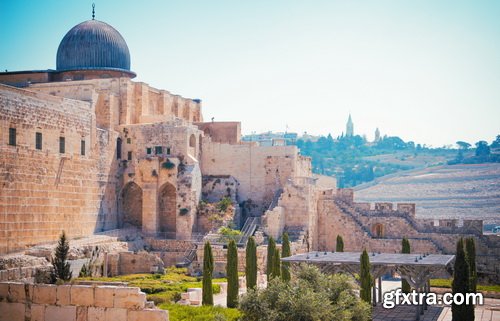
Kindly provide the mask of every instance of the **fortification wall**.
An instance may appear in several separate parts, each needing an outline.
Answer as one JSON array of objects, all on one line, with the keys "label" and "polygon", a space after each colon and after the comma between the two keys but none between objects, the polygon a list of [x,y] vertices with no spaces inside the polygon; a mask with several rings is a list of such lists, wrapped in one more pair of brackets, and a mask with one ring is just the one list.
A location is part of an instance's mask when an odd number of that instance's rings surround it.
[{"label": "fortification wall", "polygon": [[199,127],[200,130],[204,132],[205,136],[210,137],[212,142],[224,143],[231,144],[236,144],[240,143],[241,139],[241,122],[206,122],[204,123],[195,123],[195,125]]},{"label": "fortification wall", "polygon": [[[141,82],[133,82],[128,78],[110,78],[108,79],[99,79],[76,81],[55,82],[31,85],[30,89],[68,98],[87,101],[93,101],[96,105],[96,115],[98,119],[98,126],[104,126],[101,128],[112,128],[117,125],[161,122],[172,121],[178,118],[190,123],[202,121],[201,101],[174,95],[164,90],[159,90]],[[98,94],[99,98],[92,98],[93,91]]]},{"label": "fortification wall", "polygon": [[[63,228],[70,237],[86,236],[98,230],[116,228],[116,179],[113,175],[118,166],[112,157],[114,144],[110,144],[118,134],[96,129],[92,105],[86,102],[76,101],[4,86],[0,86],[0,212],[2,218],[0,225],[0,254],[23,249],[34,244],[56,240]],[[15,146],[8,145],[11,129],[15,129]],[[36,133],[41,134],[41,149],[36,148]],[[64,137],[64,152],[60,153],[61,137]]]},{"label": "fortification wall", "polygon": [[111,286],[67,285],[26,284],[9,282],[11,283],[0,283],[0,321],[23,321],[27,320],[46,321],[62,320],[67,321],[85,321],[104,320],[127,321],[169,321],[168,311],[151,308],[146,308],[146,294],[141,292],[139,288]]}]

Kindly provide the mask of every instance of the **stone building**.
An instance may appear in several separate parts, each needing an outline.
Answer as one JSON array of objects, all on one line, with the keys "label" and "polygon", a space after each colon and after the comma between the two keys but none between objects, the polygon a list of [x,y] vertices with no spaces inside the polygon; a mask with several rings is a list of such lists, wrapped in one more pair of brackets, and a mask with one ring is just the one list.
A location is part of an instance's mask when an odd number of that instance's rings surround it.
[{"label": "stone building", "polygon": [[[205,186],[224,179],[223,195],[231,196],[232,202],[243,205],[242,217],[261,215],[269,205],[275,193],[290,177],[311,176],[310,159],[301,156],[295,146],[261,147],[254,143],[241,142],[240,122],[203,122],[200,100],[185,98],[132,80],[136,74],[130,70],[130,55],[126,42],[117,30],[103,22],[92,19],[76,25],[63,38],[57,50],[57,70],[36,70],[0,73],[0,214],[0,254],[21,250],[33,245],[55,240],[63,229],[73,238],[132,225],[138,227],[145,235],[189,241],[194,231],[204,232],[203,220],[199,219],[197,209]],[[218,189],[204,191],[205,198],[212,198]]]}]

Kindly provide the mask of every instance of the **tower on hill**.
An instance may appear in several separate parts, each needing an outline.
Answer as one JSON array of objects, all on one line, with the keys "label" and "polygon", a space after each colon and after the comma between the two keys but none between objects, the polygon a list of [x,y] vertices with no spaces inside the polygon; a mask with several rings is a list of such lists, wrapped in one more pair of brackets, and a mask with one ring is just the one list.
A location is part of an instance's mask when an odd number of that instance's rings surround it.
[{"label": "tower on hill", "polygon": [[354,136],[354,128],[351,116],[351,114],[349,114],[349,117],[346,126],[346,135],[347,137],[351,137]]}]

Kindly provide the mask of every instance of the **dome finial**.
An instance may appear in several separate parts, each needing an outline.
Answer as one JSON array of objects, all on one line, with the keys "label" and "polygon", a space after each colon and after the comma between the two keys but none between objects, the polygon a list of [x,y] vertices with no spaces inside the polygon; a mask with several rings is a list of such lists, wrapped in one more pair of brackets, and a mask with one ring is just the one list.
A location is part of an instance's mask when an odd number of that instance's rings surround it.
[{"label": "dome finial", "polygon": [[92,20],[95,20],[95,3],[93,3],[92,6]]}]

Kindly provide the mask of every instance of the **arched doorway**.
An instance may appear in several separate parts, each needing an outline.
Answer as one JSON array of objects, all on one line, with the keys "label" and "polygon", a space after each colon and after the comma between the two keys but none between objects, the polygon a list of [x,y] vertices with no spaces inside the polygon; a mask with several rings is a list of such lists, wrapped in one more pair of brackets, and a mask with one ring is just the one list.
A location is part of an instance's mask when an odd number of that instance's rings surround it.
[{"label": "arched doorway", "polygon": [[128,224],[136,226],[140,228],[142,227],[142,201],[143,203],[142,194],[142,190],[135,182],[130,182],[123,188],[121,198],[122,196],[121,205],[122,205],[123,221],[124,224]]},{"label": "arched doorway", "polygon": [[382,224],[378,223],[377,223],[372,226],[372,233],[375,237],[379,237],[380,238],[384,237],[384,226]]},{"label": "arched doorway", "polygon": [[190,138],[189,139],[189,146],[194,148],[195,146],[196,148],[196,138],[194,134],[191,134]]},{"label": "arched doorway", "polygon": [[177,210],[176,197],[176,190],[173,185],[169,183],[165,183],[159,190],[159,230],[164,233],[167,238],[175,239],[176,235],[176,214]]}]

